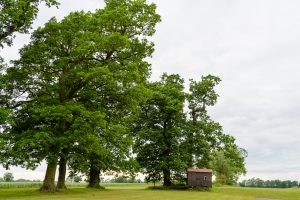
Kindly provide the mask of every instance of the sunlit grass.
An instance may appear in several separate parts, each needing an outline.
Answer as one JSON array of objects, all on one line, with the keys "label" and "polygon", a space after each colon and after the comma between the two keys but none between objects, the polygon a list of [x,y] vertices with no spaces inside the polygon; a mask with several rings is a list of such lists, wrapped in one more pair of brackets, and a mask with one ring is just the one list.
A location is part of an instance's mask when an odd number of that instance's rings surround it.
[{"label": "sunlit grass", "polygon": [[287,200],[300,200],[300,189],[273,189],[251,188],[227,187],[222,187],[214,188],[209,191],[198,191],[188,190],[184,191],[170,190],[153,190],[146,188],[151,185],[141,184],[104,184],[106,190],[87,189],[84,184],[70,184],[68,190],[66,190],[54,193],[42,193],[38,191],[38,188],[20,188],[0,189],[0,199],[17,200],[23,200],[40,199],[45,200],[50,199],[67,200],[76,199],[74,200],[87,199],[128,200],[138,199],[149,200],[155,200],[159,199],[166,200],[183,200],[187,199],[192,200],[253,200],[256,198],[269,198]]}]

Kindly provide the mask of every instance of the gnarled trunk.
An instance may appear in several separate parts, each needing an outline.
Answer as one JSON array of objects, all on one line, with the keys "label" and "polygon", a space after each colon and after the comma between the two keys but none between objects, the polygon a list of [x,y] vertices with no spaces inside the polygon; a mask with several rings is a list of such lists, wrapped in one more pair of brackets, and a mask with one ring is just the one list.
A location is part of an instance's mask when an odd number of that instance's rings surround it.
[{"label": "gnarled trunk", "polygon": [[66,160],[65,156],[61,156],[59,163],[59,171],[58,180],[57,184],[56,189],[67,189],[67,188],[65,184],[66,171],[67,165],[67,158]]},{"label": "gnarled trunk", "polygon": [[40,189],[40,191],[54,192],[56,190],[55,185],[55,177],[57,165],[57,158],[56,160],[55,158],[48,161],[47,168],[45,176],[43,183],[43,184]]},{"label": "gnarled trunk", "polygon": [[88,187],[93,188],[101,188],[100,185],[100,170],[96,169],[93,165],[91,165],[89,175],[89,182]]}]

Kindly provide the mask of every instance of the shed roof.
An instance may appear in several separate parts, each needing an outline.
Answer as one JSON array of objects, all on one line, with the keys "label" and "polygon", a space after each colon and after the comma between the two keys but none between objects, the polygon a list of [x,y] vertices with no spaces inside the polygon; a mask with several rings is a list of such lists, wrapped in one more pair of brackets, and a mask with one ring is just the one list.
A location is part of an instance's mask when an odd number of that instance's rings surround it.
[{"label": "shed roof", "polygon": [[212,173],[212,169],[203,169],[193,168],[189,168],[188,167],[187,172],[199,172]]}]

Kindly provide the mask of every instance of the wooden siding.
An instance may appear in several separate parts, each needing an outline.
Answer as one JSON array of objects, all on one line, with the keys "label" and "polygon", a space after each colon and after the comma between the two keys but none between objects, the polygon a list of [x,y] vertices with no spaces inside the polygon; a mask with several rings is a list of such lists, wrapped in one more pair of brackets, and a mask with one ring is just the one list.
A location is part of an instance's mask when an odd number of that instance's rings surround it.
[{"label": "wooden siding", "polygon": [[212,186],[212,173],[208,172],[189,172],[187,173],[188,187],[197,187],[201,188],[202,187],[211,188]]}]

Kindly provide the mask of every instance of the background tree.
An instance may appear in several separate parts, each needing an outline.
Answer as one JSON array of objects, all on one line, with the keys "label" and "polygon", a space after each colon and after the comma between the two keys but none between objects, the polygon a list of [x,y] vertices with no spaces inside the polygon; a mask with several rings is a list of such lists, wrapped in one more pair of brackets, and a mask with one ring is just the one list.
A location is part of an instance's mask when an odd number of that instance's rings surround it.
[{"label": "background tree", "polygon": [[212,106],[216,104],[218,95],[215,90],[215,86],[221,81],[219,77],[210,75],[206,76],[202,76],[201,81],[197,82],[192,79],[189,86],[189,92],[187,96],[189,112],[190,119],[187,121],[187,125],[185,131],[185,141],[183,145],[186,151],[187,167],[209,167],[209,163],[211,156],[211,152],[222,142],[220,139],[223,134],[221,125],[213,121],[209,116],[207,112],[207,107]]},{"label": "background tree", "polygon": [[208,75],[206,76],[202,76],[201,80],[198,82],[191,80],[188,94],[187,95],[190,119],[187,122],[187,127],[185,130],[185,140],[183,144],[185,151],[185,158],[187,162],[187,167],[212,168],[217,172],[217,180],[223,184],[232,184],[237,181],[239,175],[246,173],[245,164],[246,151],[237,146],[233,137],[224,133],[223,134],[222,126],[218,123],[213,121],[208,114],[207,107],[215,105],[217,101],[218,95],[215,90],[215,88],[221,80],[219,77]]},{"label": "background tree", "polygon": [[6,172],[3,176],[3,180],[6,182],[13,182],[14,178],[12,173],[10,172]]},{"label": "background tree", "polygon": [[286,181],[278,180],[267,180],[265,181],[259,178],[250,178],[252,179],[244,180],[240,183],[238,184],[242,187],[251,187],[268,188],[284,188],[299,187],[299,185],[298,181],[284,180]]},{"label": "background tree", "polygon": [[73,178],[74,182],[78,183],[82,181],[82,177],[78,176],[76,176]]},{"label": "background tree", "polygon": [[183,108],[185,99],[183,81],[179,75],[171,75],[163,74],[160,82],[150,83],[149,88],[151,91],[151,95],[146,104],[142,106],[142,113],[136,124],[136,141],[134,150],[137,155],[137,159],[146,174],[151,178],[157,178],[161,172],[163,178],[164,186],[170,186],[172,182],[172,176],[174,171],[182,170],[183,166],[181,159],[180,144],[180,140],[182,136],[182,128],[185,118]]},{"label": "background tree", "polygon": [[222,150],[215,152],[214,159],[213,157],[212,166],[213,170],[216,176],[216,183],[223,185],[232,185],[236,184],[238,179],[241,175],[246,173],[245,164],[245,159],[247,155],[247,153],[245,150],[234,145],[235,146],[232,146],[228,149]]}]

